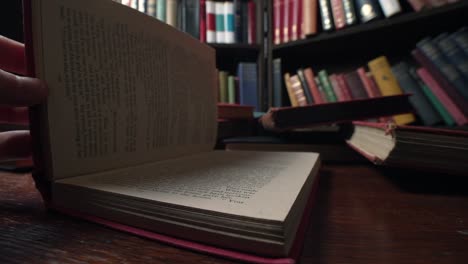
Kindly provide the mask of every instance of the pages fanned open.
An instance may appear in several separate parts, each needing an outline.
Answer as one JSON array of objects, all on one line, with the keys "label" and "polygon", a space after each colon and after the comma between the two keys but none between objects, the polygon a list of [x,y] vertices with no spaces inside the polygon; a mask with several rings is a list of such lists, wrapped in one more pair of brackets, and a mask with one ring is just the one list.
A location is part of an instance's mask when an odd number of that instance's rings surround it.
[{"label": "pages fanned open", "polygon": [[[24,2],[26,49],[30,75],[45,80],[49,87],[50,94],[46,103],[31,109],[31,132],[37,145],[34,155],[36,166],[35,179],[49,206],[88,219],[100,219],[112,227],[128,226],[127,231],[135,228],[189,242],[180,245],[194,249],[255,262],[291,262],[302,236],[314,190],[317,184],[320,160],[316,153],[213,151],[216,139],[216,87],[217,79],[214,50],[195,39],[151,17],[109,0],[28,0]],[[217,252],[208,248],[221,248]]]}]

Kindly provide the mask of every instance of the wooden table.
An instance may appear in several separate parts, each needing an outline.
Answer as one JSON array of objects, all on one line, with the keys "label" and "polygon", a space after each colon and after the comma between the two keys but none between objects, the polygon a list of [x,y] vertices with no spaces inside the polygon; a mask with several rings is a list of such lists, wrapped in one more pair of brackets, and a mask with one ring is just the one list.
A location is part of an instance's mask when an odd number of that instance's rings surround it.
[{"label": "wooden table", "polygon": [[[317,206],[313,212],[312,225],[308,232],[300,263],[468,263],[468,177],[452,177],[432,175],[394,170],[390,171],[363,165],[325,165],[322,170],[322,175]],[[0,173],[0,263],[234,263],[228,260],[180,249],[130,235],[66,216],[44,210],[41,199],[29,175],[19,175]]]}]

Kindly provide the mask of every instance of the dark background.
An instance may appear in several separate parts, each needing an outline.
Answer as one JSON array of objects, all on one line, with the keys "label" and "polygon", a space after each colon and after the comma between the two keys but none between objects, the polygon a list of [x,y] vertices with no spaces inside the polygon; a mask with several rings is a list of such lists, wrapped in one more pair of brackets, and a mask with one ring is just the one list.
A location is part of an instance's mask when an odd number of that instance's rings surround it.
[{"label": "dark background", "polygon": [[19,41],[23,42],[23,36],[22,13],[22,0],[2,0],[0,11],[0,35]]}]

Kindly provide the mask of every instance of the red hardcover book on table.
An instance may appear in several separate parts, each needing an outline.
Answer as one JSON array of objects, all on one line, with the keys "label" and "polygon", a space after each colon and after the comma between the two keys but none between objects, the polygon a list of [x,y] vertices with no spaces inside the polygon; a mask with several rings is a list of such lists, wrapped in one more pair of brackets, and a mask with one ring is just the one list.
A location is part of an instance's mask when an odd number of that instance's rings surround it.
[{"label": "red hardcover book on table", "polygon": [[[215,50],[210,47],[166,24],[142,13],[111,1],[103,0],[60,1],[24,0],[25,49],[27,53],[28,76],[40,78],[48,84],[50,93],[47,102],[30,109],[35,165],[33,176],[48,208],[133,234],[196,251],[254,263],[294,263],[300,254],[318,184],[320,163],[320,156],[316,153],[299,153],[232,151],[214,151],[217,135],[216,87],[217,83]],[[86,52],[93,49],[97,56],[86,56]],[[145,74],[150,67],[153,74]],[[86,19],[91,16],[96,20]]]},{"label": "red hardcover book on table", "polygon": [[408,168],[448,174],[464,175],[468,176],[468,131],[462,131],[413,126],[398,126],[392,123],[353,122],[353,130],[350,137],[347,141],[349,145],[375,164],[394,167]]}]

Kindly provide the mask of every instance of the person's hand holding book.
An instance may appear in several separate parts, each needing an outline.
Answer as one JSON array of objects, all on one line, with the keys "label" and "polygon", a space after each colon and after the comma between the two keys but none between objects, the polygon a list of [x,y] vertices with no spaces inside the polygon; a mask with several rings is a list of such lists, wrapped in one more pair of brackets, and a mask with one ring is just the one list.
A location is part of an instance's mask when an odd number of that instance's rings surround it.
[{"label": "person's hand holding book", "polygon": [[[44,100],[47,96],[47,88],[44,82],[37,79],[20,76],[25,75],[26,71],[24,45],[4,37],[0,35],[0,123],[9,123],[24,124],[28,122],[27,106],[34,105]],[[0,161],[4,160],[13,159],[24,158],[30,155],[31,151],[31,140],[29,131],[10,131],[0,133]],[[12,74],[16,73],[20,75]]]}]

